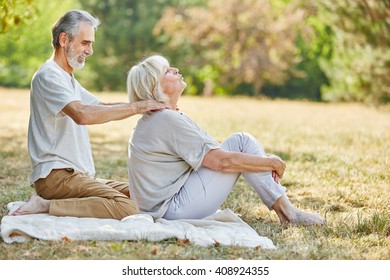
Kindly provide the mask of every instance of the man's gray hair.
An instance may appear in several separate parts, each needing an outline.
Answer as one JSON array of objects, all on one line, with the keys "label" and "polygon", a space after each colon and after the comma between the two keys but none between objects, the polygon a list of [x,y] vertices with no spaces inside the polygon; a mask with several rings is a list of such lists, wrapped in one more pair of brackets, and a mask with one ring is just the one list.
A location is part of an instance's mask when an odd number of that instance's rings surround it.
[{"label": "man's gray hair", "polygon": [[96,30],[100,23],[99,19],[96,18],[89,14],[88,12],[80,10],[71,10],[66,13],[53,25],[52,30],[52,46],[56,49],[60,47],[59,37],[62,32],[66,33],[71,42],[79,33],[80,29],[80,22],[84,22],[92,26]]}]

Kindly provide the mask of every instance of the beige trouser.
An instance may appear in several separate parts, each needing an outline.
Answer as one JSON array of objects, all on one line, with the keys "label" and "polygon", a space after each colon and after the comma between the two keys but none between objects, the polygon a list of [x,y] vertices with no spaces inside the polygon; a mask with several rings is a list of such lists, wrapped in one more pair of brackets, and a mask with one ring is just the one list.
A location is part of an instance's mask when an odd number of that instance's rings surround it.
[{"label": "beige trouser", "polygon": [[136,204],[130,197],[128,184],[120,182],[100,179],[91,178],[73,169],[68,168],[66,169],[55,169],[45,178],[40,179],[35,182],[35,189],[37,194],[43,198],[50,200],[50,207],[49,214],[56,216],[94,217],[99,218],[113,218],[119,220],[129,215],[135,214],[139,212],[139,208]]}]

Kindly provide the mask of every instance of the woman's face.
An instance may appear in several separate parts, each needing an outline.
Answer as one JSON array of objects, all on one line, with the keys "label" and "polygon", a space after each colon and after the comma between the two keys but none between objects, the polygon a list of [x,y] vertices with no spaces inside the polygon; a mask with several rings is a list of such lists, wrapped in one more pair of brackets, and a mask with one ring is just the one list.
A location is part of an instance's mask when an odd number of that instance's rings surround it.
[{"label": "woman's face", "polygon": [[163,75],[160,81],[160,85],[162,90],[168,97],[174,95],[179,95],[183,92],[187,85],[184,81],[183,77],[180,73],[179,75],[179,71],[177,68],[166,66],[163,71]]}]

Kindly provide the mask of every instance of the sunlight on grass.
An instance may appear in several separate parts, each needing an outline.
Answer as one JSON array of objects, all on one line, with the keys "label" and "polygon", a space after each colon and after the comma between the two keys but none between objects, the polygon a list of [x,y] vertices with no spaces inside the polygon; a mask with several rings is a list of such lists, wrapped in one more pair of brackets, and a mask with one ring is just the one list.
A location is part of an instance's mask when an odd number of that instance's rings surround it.
[{"label": "sunlight on grass", "polygon": [[[273,101],[244,98],[204,98],[183,96],[179,104],[180,109],[186,112],[219,141],[238,131],[250,132],[259,140],[268,152],[281,156],[287,162],[287,170],[282,182],[287,188],[287,193],[294,204],[307,211],[317,211],[327,217],[328,227],[281,227],[275,213],[268,210],[259,200],[256,194],[244,180],[240,179],[222,207],[231,209],[237,213],[261,235],[269,236],[277,245],[277,250],[271,251],[230,247],[216,247],[202,248],[194,245],[178,244],[175,239],[157,243],[147,242],[53,242],[33,241],[29,243],[12,245],[0,244],[0,254],[3,259],[240,259],[390,259],[390,112],[357,104],[332,104],[290,101]],[[7,215],[6,204],[15,200],[25,200],[34,191],[29,185],[30,163],[27,151],[27,132],[29,108],[29,96],[26,90],[0,90],[1,103],[0,108],[0,197],[1,215]],[[140,116],[135,116],[126,120],[88,127],[89,128],[98,177],[127,181],[127,141]],[[127,101],[126,94],[98,94],[101,100],[109,102]]]}]

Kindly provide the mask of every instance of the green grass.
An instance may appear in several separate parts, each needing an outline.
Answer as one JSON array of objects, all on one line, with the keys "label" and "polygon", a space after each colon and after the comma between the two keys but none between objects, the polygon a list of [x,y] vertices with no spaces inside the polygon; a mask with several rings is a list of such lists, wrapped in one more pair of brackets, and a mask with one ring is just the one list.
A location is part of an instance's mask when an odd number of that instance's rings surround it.
[{"label": "green grass", "polygon": [[[258,138],[268,153],[275,153],[287,161],[287,168],[283,183],[291,200],[301,209],[318,212],[327,218],[327,227],[281,227],[275,214],[262,205],[253,190],[241,178],[223,205],[242,215],[243,219],[259,233],[272,239],[278,248],[272,251],[233,247],[216,246],[205,248],[189,244],[181,244],[173,239],[157,243],[141,241],[137,242],[129,241],[33,241],[21,244],[6,244],[0,240],[0,258],[12,260],[21,259],[100,259],[104,260],[129,259],[276,259],[378,260],[390,260],[390,113],[388,108],[372,108],[358,104],[331,104],[304,102],[259,100],[246,98],[200,98],[183,96],[179,105],[181,110],[185,111],[213,136],[220,141],[237,131],[246,131]],[[34,190],[29,186],[30,163],[27,150],[27,131],[29,108],[29,95],[27,90],[10,90],[0,89],[0,211],[0,217],[7,215],[6,204],[15,200],[26,200]],[[125,120],[89,127],[98,177],[127,181],[127,140],[139,116]],[[126,101],[126,94],[99,94],[103,101]]]}]

